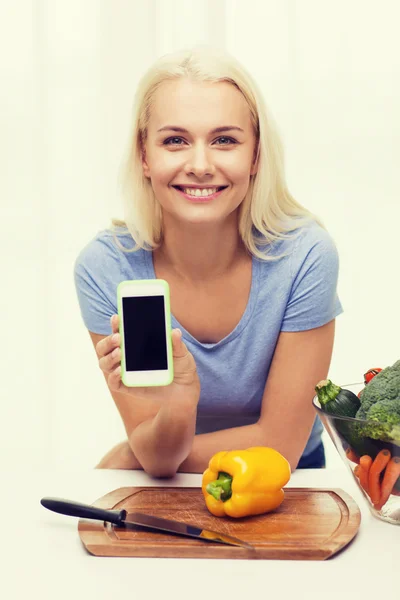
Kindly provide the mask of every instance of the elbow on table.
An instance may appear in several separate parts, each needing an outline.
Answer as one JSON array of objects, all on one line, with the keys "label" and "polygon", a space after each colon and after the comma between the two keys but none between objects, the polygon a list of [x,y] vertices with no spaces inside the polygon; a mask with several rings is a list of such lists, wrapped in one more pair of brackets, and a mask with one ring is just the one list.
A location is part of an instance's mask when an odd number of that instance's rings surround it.
[{"label": "elbow on table", "polygon": [[156,463],[157,464],[143,465],[143,470],[149,475],[154,478],[173,478],[176,474],[178,470],[178,466],[174,467],[173,465]]}]

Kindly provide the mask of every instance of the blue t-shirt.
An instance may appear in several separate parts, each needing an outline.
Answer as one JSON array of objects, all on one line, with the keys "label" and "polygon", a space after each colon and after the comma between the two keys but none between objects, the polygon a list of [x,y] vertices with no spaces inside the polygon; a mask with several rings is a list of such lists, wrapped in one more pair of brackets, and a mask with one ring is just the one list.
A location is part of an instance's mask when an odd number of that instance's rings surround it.
[{"label": "blue t-shirt", "polygon": [[[337,295],[338,253],[330,235],[314,221],[296,231],[297,237],[276,241],[268,252],[278,255],[287,254],[283,258],[269,262],[252,257],[252,282],[247,306],[240,321],[231,333],[217,343],[200,343],[171,314],[171,325],[181,329],[185,343],[195,359],[201,385],[201,394],[198,406],[196,433],[203,433],[255,423],[259,419],[262,399],[275,347],[281,331],[294,332],[316,328],[329,322],[343,311]],[[79,303],[84,324],[93,333],[107,335],[111,333],[110,317],[117,312],[117,286],[122,280],[155,279],[152,252],[147,250],[126,253],[116,245],[113,231],[103,229],[82,250],[76,260],[74,274]],[[303,456],[309,455],[319,444],[323,427],[317,416]],[[117,234],[120,244],[130,249],[133,245],[131,236]]]}]

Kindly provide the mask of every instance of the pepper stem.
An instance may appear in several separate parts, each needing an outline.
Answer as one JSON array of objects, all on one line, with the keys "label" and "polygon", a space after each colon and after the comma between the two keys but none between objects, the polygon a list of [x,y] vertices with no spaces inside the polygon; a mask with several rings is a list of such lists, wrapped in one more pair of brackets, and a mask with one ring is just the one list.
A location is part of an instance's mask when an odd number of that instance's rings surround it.
[{"label": "pepper stem", "polygon": [[206,491],[211,495],[217,500],[224,502],[230,498],[232,494],[232,476],[225,472],[218,472],[218,479],[211,482],[206,486]]}]

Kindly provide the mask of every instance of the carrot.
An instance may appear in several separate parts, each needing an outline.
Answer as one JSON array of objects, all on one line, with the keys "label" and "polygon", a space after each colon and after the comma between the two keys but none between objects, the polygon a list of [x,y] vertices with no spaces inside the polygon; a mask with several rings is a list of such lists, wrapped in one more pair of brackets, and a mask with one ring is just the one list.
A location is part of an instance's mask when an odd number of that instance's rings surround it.
[{"label": "carrot", "polygon": [[388,500],[390,495],[393,493],[393,488],[397,480],[400,475],[400,457],[392,457],[388,463],[385,470],[382,481],[381,486],[381,493],[379,501],[376,505],[374,505],[377,510],[380,510]]},{"label": "carrot", "polygon": [[369,474],[371,465],[373,461],[371,456],[367,455],[363,455],[360,459],[360,470],[359,474],[360,484],[366,493],[369,494]]},{"label": "carrot", "polygon": [[383,448],[377,455],[371,465],[369,472],[368,483],[370,499],[374,505],[379,503],[381,495],[380,475],[387,465],[391,458],[391,454],[389,450]]},{"label": "carrot", "polygon": [[353,471],[354,475],[358,478],[360,477],[360,465],[356,465]]},{"label": "carrot", "polygon": [[348,447],[345,452],[347,459],[354,463],[358,464],[359,462],[359,458],[358,456],[351,447]]}]

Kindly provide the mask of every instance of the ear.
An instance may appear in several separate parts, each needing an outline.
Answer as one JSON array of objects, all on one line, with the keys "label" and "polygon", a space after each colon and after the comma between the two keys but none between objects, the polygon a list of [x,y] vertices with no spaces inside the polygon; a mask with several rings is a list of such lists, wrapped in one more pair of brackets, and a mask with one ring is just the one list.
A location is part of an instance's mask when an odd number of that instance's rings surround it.
[{"label": "ear", "polygon": [[143,173],[145,177],[150,178],[150,169],[147,161],[146,154],[144,149],[142,149],[142,163]]},{"label": "ear", "polygon": [[252,176],[256,174],[258,170],[258,156],[255,161],[252,162],[251,170],[250,171],[250,175]]},{"label": "ear", "polygon": [[259,154],[259,147],[258,144],[254,151],[253,159],[250,172],[251,176],[255,175],[256,174],[258,170]]}]

